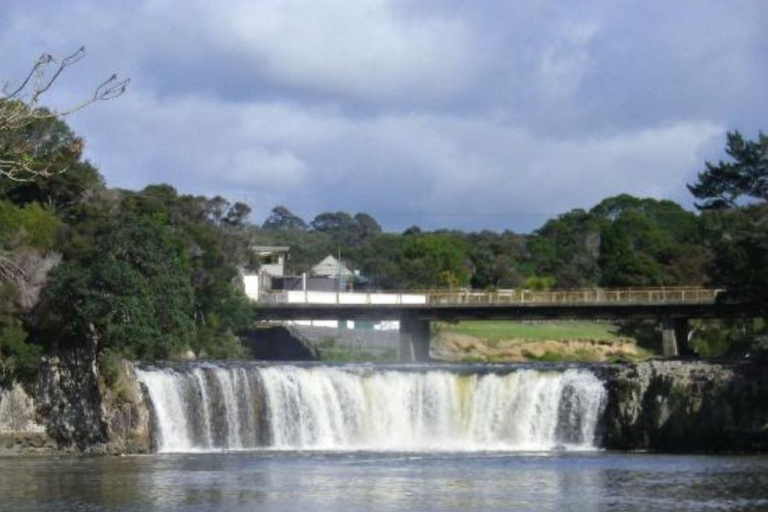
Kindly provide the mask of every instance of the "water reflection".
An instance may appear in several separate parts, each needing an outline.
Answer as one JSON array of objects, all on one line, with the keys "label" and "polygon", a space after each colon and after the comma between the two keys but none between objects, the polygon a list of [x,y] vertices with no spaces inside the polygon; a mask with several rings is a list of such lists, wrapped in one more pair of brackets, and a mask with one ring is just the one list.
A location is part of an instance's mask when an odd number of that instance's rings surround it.
[{"label": "water reflection", "polygon": [[677,457],[653,455],[589,453],[567,454],[408,454],[248,453],[110,458],[0,459],[0,508],[3,512],[108,510],[125,511],[275,511],[308,510],[312,512],[372,510],[381,511],[464,511],[529,510],[539,512],[574,510],[592,511],[611,510],[641,511],[768,510],[768,457]]}]

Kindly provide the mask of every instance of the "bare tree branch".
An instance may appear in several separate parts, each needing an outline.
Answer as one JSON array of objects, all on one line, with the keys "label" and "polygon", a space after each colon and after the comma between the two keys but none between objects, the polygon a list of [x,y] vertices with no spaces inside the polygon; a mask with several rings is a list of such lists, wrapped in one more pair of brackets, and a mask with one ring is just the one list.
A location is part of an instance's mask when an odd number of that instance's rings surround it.
[{"label": "bare tree branch", "polygon": [[29,276],[22,269],[11,260],[0,254],[0,282],[10,282],[18,285],[27,281]]},{"label": "bare tree branch", "polygon": [[38,58],[17,87],[11,88],[7,83],[0,94],[0,179],[9,179],[15,181],[29,181],[40,178],[45,178],[65,171],[65,168],[54,168],[51,162],[41,162],[36,158],[33,143],[23,129],[37,121],[68,116],[96,102],[112,100],[122,95],[130,82],[129,78],[121,79],[114,74],[95,88],[92,95],[62,110],[43,108],[40,104],[41,98],[49,91],[65,70],[81,61],[87,53],[84,46],[73,53],[60,59],[45,53]]}]

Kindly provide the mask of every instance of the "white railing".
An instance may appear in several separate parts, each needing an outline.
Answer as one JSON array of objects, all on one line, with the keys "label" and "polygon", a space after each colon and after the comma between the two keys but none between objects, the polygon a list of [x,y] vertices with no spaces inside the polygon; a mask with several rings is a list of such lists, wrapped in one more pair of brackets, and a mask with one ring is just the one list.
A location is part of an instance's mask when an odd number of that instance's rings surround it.
[{"label": "white railing", "polygon": [[712,303],[723,290],[691,287],[666,287],[662,288],[592,289],[546,291],[524,290],[502,290],[491,292],[482,292],[467,290],[443,290],[376,292],[331,292],[309,291],[273,291],[260,295],[259,302],[278,304],[396,305],[416,305],[420,304],[449,305],[540,304],[637,304]]}]

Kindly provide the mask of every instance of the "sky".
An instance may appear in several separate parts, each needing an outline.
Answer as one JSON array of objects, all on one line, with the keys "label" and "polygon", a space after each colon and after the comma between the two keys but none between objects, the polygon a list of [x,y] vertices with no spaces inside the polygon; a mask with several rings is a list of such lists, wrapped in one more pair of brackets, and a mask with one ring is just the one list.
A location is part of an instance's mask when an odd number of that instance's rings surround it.
[{"label": "sky", "polygon": [[132,79],[128,91],[118,99],[90,106],[66,120],[86,142],[86,156],[98,167],[110,186],[139,190],[149,184],[170,183],[182,193],[216,195],[247,203],[253,209],[252,222],[261,223],[275,206],[283,205],[308,221],[323,211],[369,212],[388,231],[400,231],[414,224],[426,229],[505,230],[528,232],[571,208],[589,208],[606,197],[622,193],[671,200],[693,207],[686,187],[704,167],[704,162],[722,159],[726,131],[738,130],[751,139],[768,129],[768,0],[481,0],[131,0],[0,0],[0,82],[17,82],[43,51],[61,57],[84,45],[88,56],[61,76],[45,101],[61,109],[90,94],[94,86],[113,73]]}]

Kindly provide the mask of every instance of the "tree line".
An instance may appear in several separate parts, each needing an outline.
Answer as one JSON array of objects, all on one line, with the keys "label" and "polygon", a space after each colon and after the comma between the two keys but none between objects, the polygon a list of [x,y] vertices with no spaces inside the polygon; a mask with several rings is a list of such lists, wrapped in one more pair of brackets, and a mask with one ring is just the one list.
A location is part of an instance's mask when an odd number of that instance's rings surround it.
[{"label": "tree line", "polygon": [[574,209],[547,221],[532,233],[445,230],[423,231],[416,225],[400,233],[387,233],[369,213],[323,212],[308,222],[284,206],[276,206],[262,223],[253,222],[249,205],[214,197],[181,194],[169,184],[149,185],[139,192],[108,187],[96,167],[82,157],[82,142],[58,115],[37,115],[18,129],[0,129],[0,160],[19,158],[15,141],[23,140],[23,161],[45,168],[45,176],[0,176],[0,380],[32,367],[41,354],[75,346],[88,346],[96,353],[148,360],[184,357],[239,357],[243,350],[236,335],[251,326],[251,306],[241,289],[240,272],[259,265],[250,249],[253,245],[288,245],[291,249],[288,272],[300,275],[328,254],[339,254],[367,280],[357,284],[382,290],[468,288],[484,290],[515,288],[548,289],[607,287],[701,285],[727,288],[730,300],[749,301],[768,311],[768,137],[762,134],[750,141],[737,132],[727,134],[727,161],[707,164],[689,189],[698,203],[694,213],[671,201],[621,195],[605,199],[589,209]]}]

